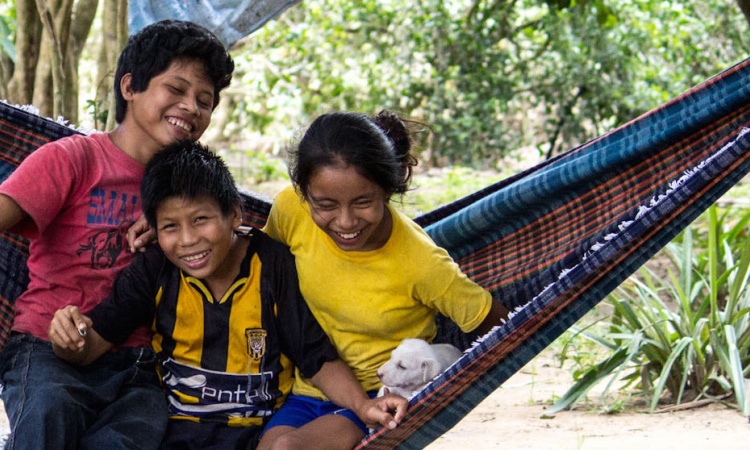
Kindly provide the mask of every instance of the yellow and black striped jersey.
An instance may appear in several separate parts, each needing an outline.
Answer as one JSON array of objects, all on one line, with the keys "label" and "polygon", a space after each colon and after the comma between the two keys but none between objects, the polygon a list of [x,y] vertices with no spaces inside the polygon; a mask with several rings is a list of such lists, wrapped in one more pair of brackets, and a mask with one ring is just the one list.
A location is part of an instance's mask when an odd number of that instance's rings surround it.
[{"label": "yellow and black striped jersey", "polygon": [[261,425],[281,404],[290,390],[293,379],[293,363],[307,377],[314,375],[324,363],[337,358],[336,351],[310,312],[299,291],[294,260],[287,247],[271,239],[259,230],[253,230],[248,247],[237,278],[221,299],[214,298],[201,280],[186,275],[168,260],[156,245],[138,256],[117,278],[111,295],[90,313],[94,329],[108,341],[117,344],[123,342],[138,326],[147,325],[153,329],[153,347],[160,357],[160,372],[173,418],[200,421],[219,421],[238,426]]}]

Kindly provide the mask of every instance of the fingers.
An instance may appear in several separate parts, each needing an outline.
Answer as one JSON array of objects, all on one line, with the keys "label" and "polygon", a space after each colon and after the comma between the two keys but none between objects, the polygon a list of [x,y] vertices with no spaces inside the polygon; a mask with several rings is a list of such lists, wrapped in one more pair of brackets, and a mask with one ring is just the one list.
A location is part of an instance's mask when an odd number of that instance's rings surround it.
[{"label": "fingers", "polygon": [[407,399],[403,397],[394,394],[386,393],[384,396],[374,399],[376,411],[372,414],[371,418],[380,425],[391,429],[396,428],[404,417],[408,409],[409,403]]},{"label": "fingers", "polygon": [[130,250],[133,254],[138,251],[144,251],[146,245],[156,240],[156,235],[155,231],[151,229],[146,221],[144,216],[141,216],[127,231],[126,236]]},{"label": "fingers", "polygon": [[383,397],[387,401],[388,410],[391,412],[395,411],[393,418],[397,424],[401,422],[405,416],[409,407],[409,402],[406,398],[390,393]]},{"label": "fingers", "polygon": [[67,306],[57,311],[56,311],[48,330],[48,336],[51,343],[65,349],[72,351],[76,351],[82,349],[86,342],[85,337],[88,330],[93,324],[91,319],[82,314],[78,308],[74,306]]}]

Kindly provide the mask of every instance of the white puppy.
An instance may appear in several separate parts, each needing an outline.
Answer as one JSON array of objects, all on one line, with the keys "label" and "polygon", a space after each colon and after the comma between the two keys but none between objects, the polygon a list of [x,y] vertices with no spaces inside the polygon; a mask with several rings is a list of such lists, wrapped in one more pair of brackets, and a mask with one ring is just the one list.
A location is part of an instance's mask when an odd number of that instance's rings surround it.
[{"label": "white puppy", "polygon": [[390,392],[408,398],[414,395],[435,377],[441,373],[462,356],[462,352],[451,344],[431,344],[421,339],[405,339],[392,353],[390,359],[378,370],[377,374],[383,384],[378,396],[383,395],[385,387]]}]

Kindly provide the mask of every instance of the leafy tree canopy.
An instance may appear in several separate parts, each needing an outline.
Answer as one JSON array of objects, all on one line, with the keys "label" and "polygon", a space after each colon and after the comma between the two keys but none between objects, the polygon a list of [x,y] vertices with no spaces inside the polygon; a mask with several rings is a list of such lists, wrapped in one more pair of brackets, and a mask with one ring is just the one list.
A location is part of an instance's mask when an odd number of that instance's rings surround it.
[{"label": "leafy tree canopy", "polygon": [[302,125],[313,116],[331,109],[352,109],[373,113],[384,107],[428,124],[434,132],[424,141],[425,160],[437,165],[456,163],[476,166],[497,162],[514,149],[532,146],[547,155],[584,142],[666,101],[743,58],[747,54],[746,21],[732,0],[711,0],[706,2],[635,0],[518,0],[512,1],[462,0],[421,0],[408,3],[391,0],[366,0],[359,2],[322,0],[302,3],[249,38],[235,51],[242,62],[237,85],[242,91],[234,123],[238,131],[247,127],[267,133]]},{"label": "leafy tree canopy", "polygon": [[[374,113],[385,107],[427,124],[432,132],[422,134],[422,161],[427,165],[461,164],[475,167],[492,166],[518,149],[534,149],[547,156],[586,141],[649,110],[746,57],[748,48],[747,23],[742,11],[750,11],[749,0],[664,1],[643,0],[416,0],[406,3],[394,0],[320,0],[300,2],[231,49],[238,64],[235,80],[215,116],[211,137],[225,140],[241,149],[261,136],[277,142],[288,140],[290,131],[306,125],[312,117],[327,111],[345,109]],[[126,33],[122,29],[126,2],[37,0],[0,0],[0,97],[19,103],[35,103],[46,115],[63,115],[75,122],[79,108],[97,119],[99,128],[106,117],[107,78]],[[78,95],[78,66],[97,60],[94,93]],[[52,50],[48,30],[54,23],[61,51]],[[39,4],[55,16],[53,21],[40,21]],[[91,26],[98,5],[102,13],[97,25]]]}]

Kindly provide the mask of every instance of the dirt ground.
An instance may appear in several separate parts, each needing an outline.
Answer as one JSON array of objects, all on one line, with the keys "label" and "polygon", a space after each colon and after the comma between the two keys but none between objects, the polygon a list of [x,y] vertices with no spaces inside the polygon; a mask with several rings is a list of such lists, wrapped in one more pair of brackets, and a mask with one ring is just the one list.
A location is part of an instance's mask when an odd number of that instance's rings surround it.
[{"label": "dirt ground", "polygon": [[[463,448],[475,450],[505,449],[570,450],[630,450],[635,449],[684,450],[718,448],[723,450],[750,449],[750,423],[738,410],[717,404],[673,412],[649,414],[643,408],[626,408],[625,412],[614,414],[600,414],[593,408],[561,412],[551,417],[545,415],[545,410],[551,398],[562,395],[572,383],[570,372],[556,366],[549,349],[533,360],[486,399],[455,427],[428,446],[428,450],[452,450]],[[592,402],[598,395],[591,395]]]}]

